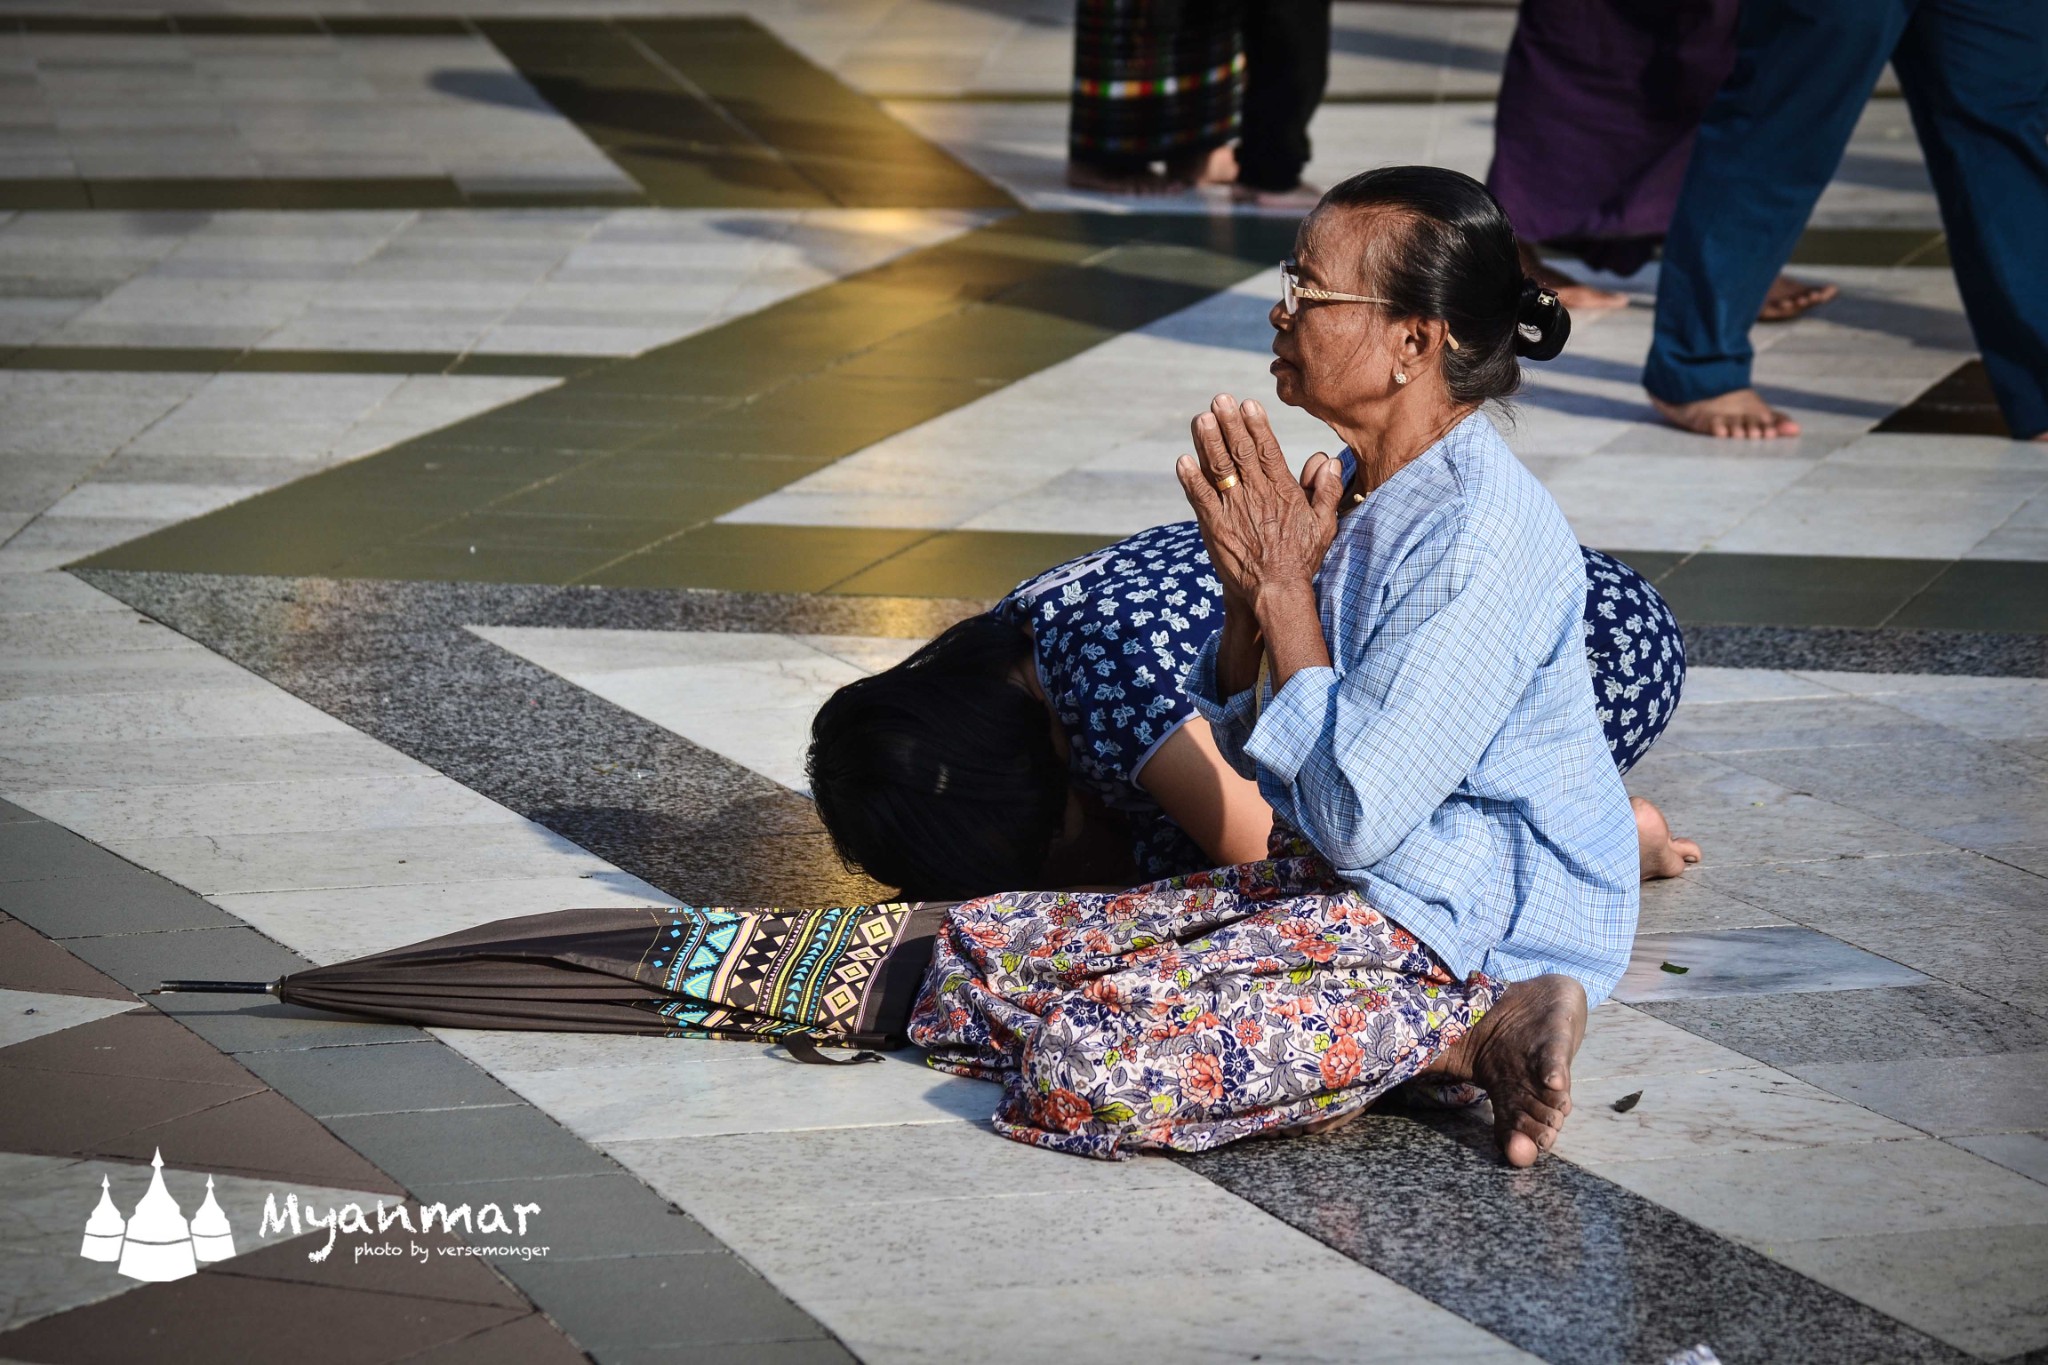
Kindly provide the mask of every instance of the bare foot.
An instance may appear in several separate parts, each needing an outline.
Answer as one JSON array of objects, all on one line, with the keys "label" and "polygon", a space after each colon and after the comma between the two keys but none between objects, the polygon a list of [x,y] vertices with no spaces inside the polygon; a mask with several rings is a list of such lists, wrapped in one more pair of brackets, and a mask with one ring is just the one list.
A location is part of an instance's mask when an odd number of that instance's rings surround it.
[{"label": "bare foot", "polygon": [[1641,797],[1631,797],[1639,838],[1640,878],[1645,881],[1678,877],[1690,865],[1700,862],[1703,854],[1698,844],[1692,840],[1674,838],[1662,813],[1653,803]]},{"label": "bare foot", "polygon": [[1583,284],[1573,277],[1546,264],[1531,245],[1525,242],[1518,242],[1518,251],[1524,271],[1541,285],[1555,292],[1568,311],[1576,312],[1607,311],[1627,307],[1629,300],[1626,294]]},{"label": "bare foot", "polygon": [[1233,184],[1237,179],[1239,169],[1234,146],[1225,144],[1205,151],[1170,159],[1166,164],[1166,178],[1176,189],[1211,184]]},{"label": "bare foot", "polygon": [[1588,1007],[1584,990],[1573,978],[1554,974],[1512,984],[1475,1028],[1421,1074],[1444,1080],[1472,1082],[1487,1091],[1493,1109],[1496,1141],[1510,1166],[1528,1167],[1552,1147],[1571,1108],[1570,1067],[1584,1035]]},{"label": "bare foot", "polygon": [[1651,395],[1652,406],[1672,425],[1697,434],[1728,439],[1761,439],[1797,437],[1800,433],[1799,424],[1787,415],[1769,407],[1754,389],[1746,388],[1689,403],[1668,403]]},{"label": "bare foot", "polygon": [[1791,321],[1837,297],[1840,291],[1835,284],[1816,284],[1782,273],[1776,277],[1759,312],[1758,321],[1769,323]]},{"label": "bare foot", "polygon": [[1156,195],[1174,192],[1178,187],[1159,174],[1150,170],[1140,171],[1114,171],[1080,162],[1068,161],[1064,179],[1069,187],[1083,190],[1132,195]]}]

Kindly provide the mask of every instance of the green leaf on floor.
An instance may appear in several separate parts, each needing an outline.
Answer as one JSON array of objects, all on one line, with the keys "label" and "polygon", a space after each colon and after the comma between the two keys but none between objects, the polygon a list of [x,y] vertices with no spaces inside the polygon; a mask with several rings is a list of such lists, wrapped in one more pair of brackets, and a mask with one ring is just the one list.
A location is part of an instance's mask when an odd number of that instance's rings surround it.
[{"label": "green leaf on floor", "polygon": [[1689,972],[1689,968],[1666,961],[1661,964],[1661,970],[1667,973],[1683,975]]},{"label": "green leaf on floor", "polygon": [[1618,1113],[1626,1113],[1633,1109],[1640,1100],[1644,1092],[1638,1090],[1612,1103],[1612,1109]]}]

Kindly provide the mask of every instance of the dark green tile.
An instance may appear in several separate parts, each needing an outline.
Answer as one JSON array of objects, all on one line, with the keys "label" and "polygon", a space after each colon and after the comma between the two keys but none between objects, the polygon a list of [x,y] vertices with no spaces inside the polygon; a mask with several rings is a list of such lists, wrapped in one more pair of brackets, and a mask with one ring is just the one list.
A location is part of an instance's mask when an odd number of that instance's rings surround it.
[{"label": "dark green tile", "polygon": [[[1202,298],[1257,269],[1277,246],[1274,228],[1153,218],[1050,214],[1008,219],[633,359],[599,364],[550,390],[88,559],[92,567],[189,571],[449,577],[482,581],[553,581],[604,567],[567,550],[542,570],[461,546],[398,547],[456,517],[476,513],[666,519],[678,528],[716,518],[842,457]],[[728,557],[703,546],[674,552],[673,574],[687,561],[726,584],[744,576]],[[998,593],[1038,566],[1028,555],[995,560]],[[867,585],[865,559],[845,566],[861,591],[894,591]],[[916,561],[885,573],[926,578]]]},{"label": "dark green tile", "polygon": [[7,369],[174,372],[182,371],[214,373],[227,369],[244,353],[233,349],[31,346],[10,353],[5,362]]},{"label": "dark green tile", "polygon": [[627,19],[620,26],[716,105],[724,119],[743,128],[832,203],[848,206],[1016,208],[1013,198],[886,114],[881,106],[802,57],[750,19]]},{"label": "dark green tile", "polygon": [[0,210],[84,210],[93,206],[85,181],[78,179],[48,178],[0,179]]},{"label": "dark green tile", "polygon": [[1809,228],[1802,236],[1791,258],[1791,264],[1894,267],[1901,266],[1948,268],[1950,262],[1944,234],[1928,229],[1852,228]]},{"label": "dark green tile", "polygon": [[1654,584],[1689,557],[1680,552],[1619,550],[1608,549],[1604,552],[1625,564]]},{"label": "dark green tile", "polygon": [[[823,460],[759,455],[704,455],[674,451],[656,457],[633,453],[594,462],[547,484],[516,493],[496,504],[496,510],[513,513],[611,517],[649,516],[665,518],[677,525],[709,520],[772,492],[823,466]],[[662,465],[659,474],[649,467]]]},{"label": "dark green tile", "polygon": [[2048,564],[2016,561],[1966,560],[1949,565],[1885,624],[1901,628],[2048,634]]},{"label": "dark green tile", "polygon": [[939,533],[916,543],[898,554],[833,584],[828,590],[837,594],[988,599],[998,598],[1021,581],[1045,569],[1113,543],[1116,536],[956,531]]},{"label": "dark green tile", "polygon": [[25,32],[41,32],[93,34],[123,34],[166,33],[171,31],[171,23],[166,16],[149,16],[29,14],[15,17],[13,21]]},{"label": "dark green tile", "polygon": [[681,529],[683,522],[669,518],[518,514],[493,509],[449,519],[405,541],[407,546],[472,547],[478,552],[538,550],[575,554],[602,552],[612,556],[623,555],[650,545]]},{"label": "dark green tile", "polygon": [[273,181],[263,179],[231,178],[162,179],[158,178],[91,179],[85,182],[91,208],[103,211],[276,209],[281,206]]},{"label": "dark green tile", "polygon": [[834,528],[715,524],[700,527],[598,571],[581,581],[609,587],[705,588],[730,591],[818,593],[933,535],[930,531],[864,528]]},{"label": "dark green tile", "polygon": [[1940,561],[1727,554],[1698,554],[1665,573],[1656,583],[1682,624],[1716,624],[1871,627],[1881,625],[1943,569]]},{"label": "dark green tile", "polygon": [[345,179],[331,178],[280,178],[270,181],[279,208],[299,210],[441,208],[462,207],[467,198],[452,177],[438,176]]},{"label": "dark green tile", "polygon": [[1938,434],[1962,434],[2010,437],[2012,433],[1999,407],[1982,360],[1973,357],[1872,429],[1879,433]]},{"label": "dark green tile", "polygon": [[398,543],[379,546],[338,564],[332,576],[347,578],[563,585],[580,580],[617,556],[606,550],[569,551],[522,548],[479,547],[473,552],[462,546]]}]

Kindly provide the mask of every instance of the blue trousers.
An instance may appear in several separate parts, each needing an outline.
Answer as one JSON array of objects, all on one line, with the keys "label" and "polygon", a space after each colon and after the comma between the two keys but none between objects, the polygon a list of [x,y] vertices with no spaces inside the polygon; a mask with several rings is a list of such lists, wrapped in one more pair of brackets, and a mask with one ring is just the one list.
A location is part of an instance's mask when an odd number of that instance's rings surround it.
[{"label": "blue trousers", "polygon": [[1750,386],[1753,354],[1748,335],[1773,279],[1787,262],[1821,192],[1837,170],[1855,124],[1887,59],[1894,62],[1939,202],[1961,298],[1998,400],[2015,437],[2048,432],[2048,0],[1743,0],[1736,66],[1704,118],[1663,253],[1654,337],[1643,380],[1648,392],[1668,402],[1691,402]]}]

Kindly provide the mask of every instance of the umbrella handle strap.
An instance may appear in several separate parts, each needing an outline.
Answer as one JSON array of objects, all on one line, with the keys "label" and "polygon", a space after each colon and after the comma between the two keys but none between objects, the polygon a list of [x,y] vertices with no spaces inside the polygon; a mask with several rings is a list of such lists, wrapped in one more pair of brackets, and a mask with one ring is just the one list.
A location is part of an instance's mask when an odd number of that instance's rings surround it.
[{"label": "umbrella handle strap", "polygon": [[817,1046],[817,1040],[809,1035],[792,1034],[778,1040],[797,1062],[809,1065],[843,1066],[882,1061],[880,1053],[864,1050],[844,1059],[834,1059],[824,1056]]}]

